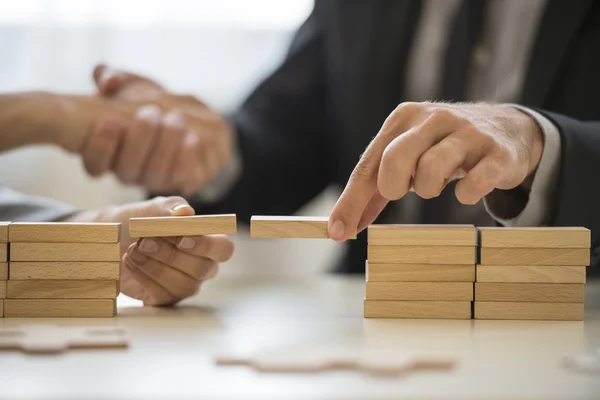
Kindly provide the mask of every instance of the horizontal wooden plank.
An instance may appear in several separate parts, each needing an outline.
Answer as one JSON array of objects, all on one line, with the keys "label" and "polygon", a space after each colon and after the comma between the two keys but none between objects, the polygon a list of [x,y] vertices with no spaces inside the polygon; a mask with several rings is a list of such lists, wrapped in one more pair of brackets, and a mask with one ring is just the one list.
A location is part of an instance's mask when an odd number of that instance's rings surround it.
[{"label": "horizontal wooden plank", "polygon": [[367,280],[374,282],[378,281],[383,282],[389,281],[410,282],[474,282],[475,278],[475,264],[460,265],[446,264],[396,264],[368,263],[367,268]]},{"label": "horizontal wooden plank", "polygon": [[583,320],[584,314],[584,303],[545,303],[523,302],[492,302],[474,301],[474,319],[480,319],[503,320],[549,320],[578,321]]},{"label": "horizontal wooden plank", "polygon": [[8,244],[4,243],[0,243],[0,262],[7,262],[8,260]]},{"label": "horizontal wooden plank", "polygon": [[558,284],[536,283],[499,283],[475,282],[475,301],[524,302],[584,302],[584,284]]},{"label": "horizontal wooden plank", "polygon": [[524,283],[586,283],[586,267],[582,266],[515,266],[503,265],[499,266],[485,265],[478,265],[476,269],[476,278],[477,282],[501,282]]},{"label": "horizontal wooden plank", "polygon": [[58,317],[72,317],[89,318],[112,317],[116,316],[116,304],[115,299],[6,299],[4,302],[4,311],[5,317],[51,318]]},{"label": "horizontal wooden plank", "polygon": [[368,281],[366,284],[366,299],[373,300],[428,300],[473,301],[473,283],[469,282],[372,282]]},{"label": "horizontal wooden plank", "polygon": [[118,280],[120,271],[120,262],[116,261],[96,262],[41,262],[32,261],[28,262],[11,262],[10,275],[10,279],[19,280],[74,280]]},{"label": "horizontal wooden plank", "polygon": [[2,299],[0,299],[0,318],[4,317],[4,300]]},{"label": "horizontal wooden plank", "polygon": [[7,283],[7,298],[16,299],[35,299],[39,298],[50,299],[85,299],[92,298],[96,299],[105,298],[116,298],[118,294],[118,286],[116,281],[102,280],[9,280]]},{"label": "horizontal wooden plank", "polygon": [[7,292],[7,282],[6,280],[4,281],[0,281],[0,299],[2,299],[6,298]]},{"label": "horizontal wooden plank", "polygon": [[589,249],[591,245],[591,234],[589,229],[582,227],[517,227],[513,228],[503,227],[482,227],[477,229],[479,230],[481,247],[506,248],[514,247],[519,248],[582,248]]},{"label": "horizontal wooden plank", "polygon": [[368,243],[371,245],[402,245],[431,246],[477,246],[477,233],[476,228],[472,225],[410,225],[388,224],[377,224],[368,226]]},{"label": "horizontal wooden plank", "polygon": [[235,214],[221,214],[219,215],[206,215],[184,216],[160,217],[136,218],[131,218],[129,222],[129,233],[131,237],[161,237],[184,236],[195,236],[215,234],[235,234],[237,231],[237,222]]},{"label": "horizontal wooden plank", "polygon": [[0,262],[0,281],[9,279],[8,272],[8,263],[6,262]]},{"label": "horizontal wooden plank", "polygon": [[[328,217],[296,216],[252,216],[250,226],[250,236],[253,238],[316,238],[329,239],[328,226]],[[356,238],[355,234],[352,238]]]},{"label": "horizontal wooden plank", "polygon": [[590,249],[554,248],[488,248],[480,248],[480,265],[487,265],[554,265],[587,266],[590,262]]},{"label": "horizontal wooden plank", "polygon": [[452,264],[471,264],[475,265],[475,246],[437,246],[433,247],[429,246],[386,246],[368,245],[368,262],[373,263],[414,264],[439,264],[443,265]]},{"label": "horizontal wooden plank", "polygon": [[387,318],[410,319],[471,319],[471,301],[395,301],[373,300],[364,300],[364,318]]},{"label": "horizontal wooden plank", "polygon": [[79,243],[11,243],[11,251],[10,255],[11,261],[120,261],[120,247],[119,243],[111,244]]},{"label": "horizontal wooden plank", "polygon": [[54,222],[50,223],[12,223],[9,228],[9,242],[40,243],[118,243],[120,239],[120,223],[67,223]]},{"label": "horizontal wooden plank", "polygon": [[8,243],[9,241],[8,236],[9,238],[9,226],[11,222],[4,221],[0,221],[0,243]]}]

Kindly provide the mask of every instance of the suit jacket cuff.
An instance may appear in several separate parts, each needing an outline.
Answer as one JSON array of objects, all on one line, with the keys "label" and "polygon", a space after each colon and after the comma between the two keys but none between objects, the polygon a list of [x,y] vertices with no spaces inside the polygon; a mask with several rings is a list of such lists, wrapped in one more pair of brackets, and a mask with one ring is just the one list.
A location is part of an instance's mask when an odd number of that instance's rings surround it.
[{"label": "suit jacket cuff", "polygon": [[526,193],[521,187],[506,191],[500,190],[495,190],[484,198],[484,204],[489,214],[499,223],[505,226],[539,226],[547,224],[551,216],[553,192],[557,180],[560,167],[561,149],[561,141],[558,129],[552,122],[539,113],[531,109],[517,105],[511,104],[509,106],[517,108],[531,117],[537,122],[543,133],[544,139],[543,153],[532,183],[530,192]]},{"label": "suit jacket cuff", "polygon": [[24,195],[6,187],[0,186],[0,220],[19,222],[52,222],[61,220],[78,212],[75,208],[69,205],[47,198]]}]

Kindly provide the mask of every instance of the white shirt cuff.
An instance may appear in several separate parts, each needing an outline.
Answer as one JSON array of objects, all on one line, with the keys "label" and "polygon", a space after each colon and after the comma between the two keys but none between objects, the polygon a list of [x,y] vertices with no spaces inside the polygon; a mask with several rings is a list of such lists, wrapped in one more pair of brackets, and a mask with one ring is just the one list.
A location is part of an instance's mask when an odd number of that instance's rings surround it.
[{"label": "white shirt cuff", "polygon": [[[515,196],[511,196],[509,192],[496,190],[484,198],[484,204],[487,211],[497,222],[507,227],[526,226],[540,226],[548,223],[552,209],[552,197],[554,188],[560,168],[561,150],[561,141],[558,129],[552,122],[539,113],[528,108],[513,104],[507,104],[527,114],[535,120],[542,131],[544,138],[544,144],[541,159],[534,177],[529,196],[524,205],[513,203],[518,202]],[[516,209],[521,211],[515,216],[503,214],[500,210]]]}]

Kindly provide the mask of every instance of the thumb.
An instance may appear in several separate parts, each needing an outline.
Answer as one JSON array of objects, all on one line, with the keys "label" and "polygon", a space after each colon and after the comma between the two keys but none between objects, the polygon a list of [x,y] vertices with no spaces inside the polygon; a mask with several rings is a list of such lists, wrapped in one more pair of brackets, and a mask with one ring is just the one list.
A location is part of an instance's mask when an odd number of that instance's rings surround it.
[{"label": "thumb", "polygon": [[172,196],[168,197],[157,197],[149,201],[148,206],[146,209],[147,217],[160,216],[191,216],[195,214],[195,211],[184,198],[177,196]]},{"label": "thumb", "polygon": [[126,88],[127,85],[136,82],[144,83],[156,90],[162,90],[162,88],[155,82],[143,76],[108,66],[104,64],[99,64],[94,68],[93,77],[95,83],[100,93],[104,95],[111,95],[116,94]]}]

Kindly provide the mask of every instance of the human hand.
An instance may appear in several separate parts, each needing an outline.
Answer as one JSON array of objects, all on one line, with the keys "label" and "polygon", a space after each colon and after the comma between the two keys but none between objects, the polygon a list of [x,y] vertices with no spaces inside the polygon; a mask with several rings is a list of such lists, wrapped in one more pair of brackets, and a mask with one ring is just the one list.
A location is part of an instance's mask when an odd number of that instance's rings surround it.
[{"label": "human hand", "polygon": [[462,204],[474,204],[495,189],[507,190],[519,186],[528,178],[533,176],[540,161],[543,147],[543,135],[537,123],[528,115],[514,107],[481,103],[473,104],[424,103],[402,103],[388,117],[377,135],[367,148],[351,175],[345,189],[334,207],[329,220],[330,235],[333,240],[342,241],[371,224],[390,200],[401,199],[410,189],[424,199],[437,197],[451,179],[460,179],[455,188],[456,197]]},{"label": "human hand", "polygon": [[131,297],[141,300],[148,305],[171,305],[196,293],[203,282],[212,278],[218,273],[218,263],[227,261],[233,255],[234,245],[225,235],[208,235],[204,236],[147,238],[136,240],[129,236],[129,219],[134,217],[179,216],[195,215],[192,208],[182,197],[157,197],[152,200],[107,208],[97,211],[86,211],[71,217],[66,221],[107,222],[121,222],[121,246],[122,262],[120,278],[120,291]]}]

